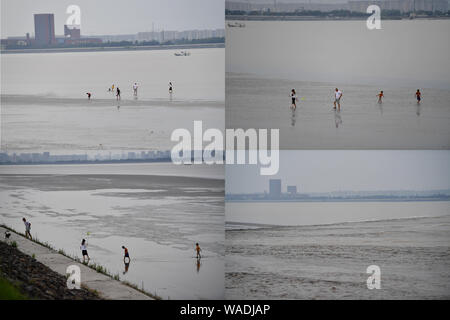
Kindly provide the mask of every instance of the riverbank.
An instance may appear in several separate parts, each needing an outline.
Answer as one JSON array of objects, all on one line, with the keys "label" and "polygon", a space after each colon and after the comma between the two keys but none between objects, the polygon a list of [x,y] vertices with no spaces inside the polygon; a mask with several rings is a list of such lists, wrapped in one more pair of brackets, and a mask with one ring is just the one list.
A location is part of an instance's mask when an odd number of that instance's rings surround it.
[{"label": "riverbank", "polygon": [[206,44],[197,44],[175,45],[165,45],[143,46],[134,46],[112,47],[91,47],[69,48],[51,48],[29,49],[7,49],[1,50],[1,54],[28,53],[47,53],[70,52],[96,52],[119,51],[131,51],[154,50],[177,50],[194,49],[217,48],[224,48],[226,44],[222,43],[208,43]]},{"label": "riverbank", "polygon": [[66,279],[63,275],[59,274],[30,256],[23,253],[16,247],[14,240],[8,243],[4,242],[0,242],[0,276],[3,280],[0,285],[3,288],[7,286],[9,291],[16,291],[15,295],[5,297],[5,299],[28,299],[51,300],[96,300],[100,299],[99,295],[95,292],[83,287],[79,290],[71,290],[67,288]]},{"label": "riverbank", "polygon": [[[117,280],[118,276],[111,276],[103,267],[95,265],[88,266],[66,255],[61,250],[57,251],[46,244],[39,244],[36,239],[32,241],[5,226],[0,226],[0,233],[2,241],[0,241],[0,269],[2,274],[9,282],[17,283],[26,297],[41,299],[80,299],[84,300],[101,299],[124,300],[146,300],[159,299],[159,297],[142,291],[129,284],[124,283]],[[79,267],[81,272],[81,290],[69,290],[66,286],[66,270],[69,265],[75,265]],[[10,232],[10,236],[6,244],[5,232]]]}]

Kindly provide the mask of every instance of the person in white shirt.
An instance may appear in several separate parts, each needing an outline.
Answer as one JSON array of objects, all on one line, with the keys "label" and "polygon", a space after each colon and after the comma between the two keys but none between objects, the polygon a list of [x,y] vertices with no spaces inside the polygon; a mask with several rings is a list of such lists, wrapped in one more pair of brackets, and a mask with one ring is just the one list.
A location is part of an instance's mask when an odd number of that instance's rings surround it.
[{"label": "person in white shirt", "polygon": [[27,239],[29,237],[31,239],[32,239],[31,232],[30,234],[31,228],[31,223],[25,220],[27,219],[23,218],[22,220],[23,220],[25,227],[25,235]]},{"label": "person in white shirt", "polygon": [[133,86],[134,95],[137,96],[137,91],[138,87],[136,82]]},{"label": "person in white shirt", "polygon": [[336,87],[335,92],[334,109],[336,109],[336,103],[338,106],[338,110],[340,110],[340,100],[343,95],[341,91],[337,88]]},{"label": "person in white shirt", "polygon": [[87,261],[88,263],[90,259],[88,254],[87,251],[87,243],[85,239],[82,239],[81,245],[80,248],[82,250],[83,262],[84,264],[85,262],[85,258],[87,255]]}]

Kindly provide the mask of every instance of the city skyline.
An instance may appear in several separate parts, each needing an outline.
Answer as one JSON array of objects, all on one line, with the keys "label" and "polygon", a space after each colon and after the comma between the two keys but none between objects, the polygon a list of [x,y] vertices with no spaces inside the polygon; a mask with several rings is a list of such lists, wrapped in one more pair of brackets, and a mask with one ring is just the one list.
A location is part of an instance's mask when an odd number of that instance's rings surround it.
[{"label": "city skyline", "polygon": [[167,30],[156,31],[152,23],[152,31],[146,32],[139,32],[135,34],[112,35],[86,36],[81,35],[81,25],[64,25],[64,35],[59,35],[55,33],[55,17],[53,13],[40,13],[33,15],[34,21],[34,33],[28,32],[24,36],[8,37],[5,39],[1,39],[2,45],[2,50],[13,47],[14,49],[21,48],[29,48],[74,45],[97,45],[102,43],[128,41],[128,42],[141,43],[149,42],[162,44],[173,41],[192,41],[206,39],[220,39],[225,37],[225,29],[221,29],[185,30],[181,31]]},{"label": "city skyline", "polygon": [[238,194],[263,193],[269,190],[269,179],[281,179],[281,191],[286,192],[288,186],[297,186],[298,193],[317,193],[354,190],[352,191],[407,190],[443,190],[450,189],[450,151],[418,151],[370,150],[363,151],[349,150],[342,151],[334,150],[305,150],[301,151],[280,151],[280,170],[276,176],[260,176],[258,165],[226,165],[225,194]]},{"label": "city skyline", "polygon": [[397,197],[400,196],[409,195],[426,194],[440,192],[440,196],[450,197],[450,189],[438,189],[416,190],[412,189],[390,190],[385,189],[381,190],[340,190],[321,192],[311,192],[305,193],[299,192],[297,185],[290,185],[286,183],[281,179],[268,179],[266,188],[263,192],[243,193],[226,193],[226,197],[228,201],[242,201],[253,200],[257,201],[262,200],[280,200],[301,199],[308,199],[312,197],[321,197],[325,196],[330,197],[343,197],[366,196],[370,195],[373,196],[382,195],[386,196],[390,193],[393,193],[389,196]]},{"label": "city skyline", "polygon": [[[181,0],[131,0],[127,3],[101,0],[95,1],[81,0],[76,3],[81,8],[81,29],[84,36],[134,34],[141,32],[149,32],[153,30],[171,30],[176,31],[218,29],[224,28],[224,1],[218,0],[193,0],[189,2]],[[23,36],[27,33],[32,33],[34,29],[33,15],[41,13],[53,13],[55,20],[55,35],[64,35],[64,25],[69,16],[66,12],[67,7],[74,2],[67,0],[56,1],[52,0],[44,0],[37,2],[33,2],[25,0],[2,0],[1,5],[1,38]]]}]

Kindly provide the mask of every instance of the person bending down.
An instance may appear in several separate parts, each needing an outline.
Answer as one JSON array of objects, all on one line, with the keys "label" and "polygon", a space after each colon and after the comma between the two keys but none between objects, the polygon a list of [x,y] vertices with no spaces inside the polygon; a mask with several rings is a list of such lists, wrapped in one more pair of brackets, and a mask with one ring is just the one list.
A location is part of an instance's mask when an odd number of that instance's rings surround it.
[{"label": "person bending down", "polygon": [[126,263],[126,259],[128,258],[128,264],[131,261],[128,250],[125,246],[122,246],[122,249],[124,249],[124,263]]}]

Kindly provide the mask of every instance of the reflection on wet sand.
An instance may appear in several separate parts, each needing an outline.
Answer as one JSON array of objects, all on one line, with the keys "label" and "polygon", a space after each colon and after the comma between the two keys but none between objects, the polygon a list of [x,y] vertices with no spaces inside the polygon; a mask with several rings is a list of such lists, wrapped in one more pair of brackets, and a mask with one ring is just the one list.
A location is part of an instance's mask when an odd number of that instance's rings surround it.
[{"label": "reflection on wet sand", "polygon": [[380,112],[381,117],[383,114],[383,105],[382,101],[378,101],[378,105]]},{"label": "reflection on wet sand", "polygon": [[294,127],[296,123],[296,109],[292,109],[291,116],[291,126]]},{"label": "reflection on wet sand", "polygon": [[196,261],[196,269],[197,273],[199,273],[201,266],[201,258],[197,258]]},{"label": "reflection on wet sand", "polygon": [[[299,81],[289,77],[283,79],[239,73],[227,73],[227,95],[226,128],[276,128],[280,130],[280,149],[401,149],[447,149],[450,143],[448,138],[450,133],[449,119],[450,109],[446,107],[450,98],[450,90],[440,89],[427,89],[423,92],[434,98],[421,101],[420,118],[426,118],[418,125],[415,105],[416,101],[412,99],[411,88],[383,87],[389,95],[383,98],[382,103],[378,104],[374,96],[379,91],[378,87],[368,85],[334,84]],[[341,101],[341,114],[336,114],[336,123],[330,126],[332,104],[330,92],[334,85],[345,89],[345,101]],[[297,105],[298,113],[294,120],[286,100],[286,88],[296,87],[307,99]],[[340,127],[339,115],[343,117],[345,112],[347,130],[340,130],[340,134],[336,135],[336,124]],[[300,140],[299,137],[308,137]],[[280,110],[284,111],[280,116]]]},{"label": "reflection on wet sand", "polygon": [[338,125],[342,125],[342,120],[341,116],[340,111],[336,110],[334,110],[334,115],[335,125],[337,129],[340,126]]},{"label": "reflection on wet sand", "polygon": [[125,258],[124,261],[124,271],[123,273],[124,275],[128,272],[130,264],[130,260],[127,261],[129,262],[125,262]]}]

